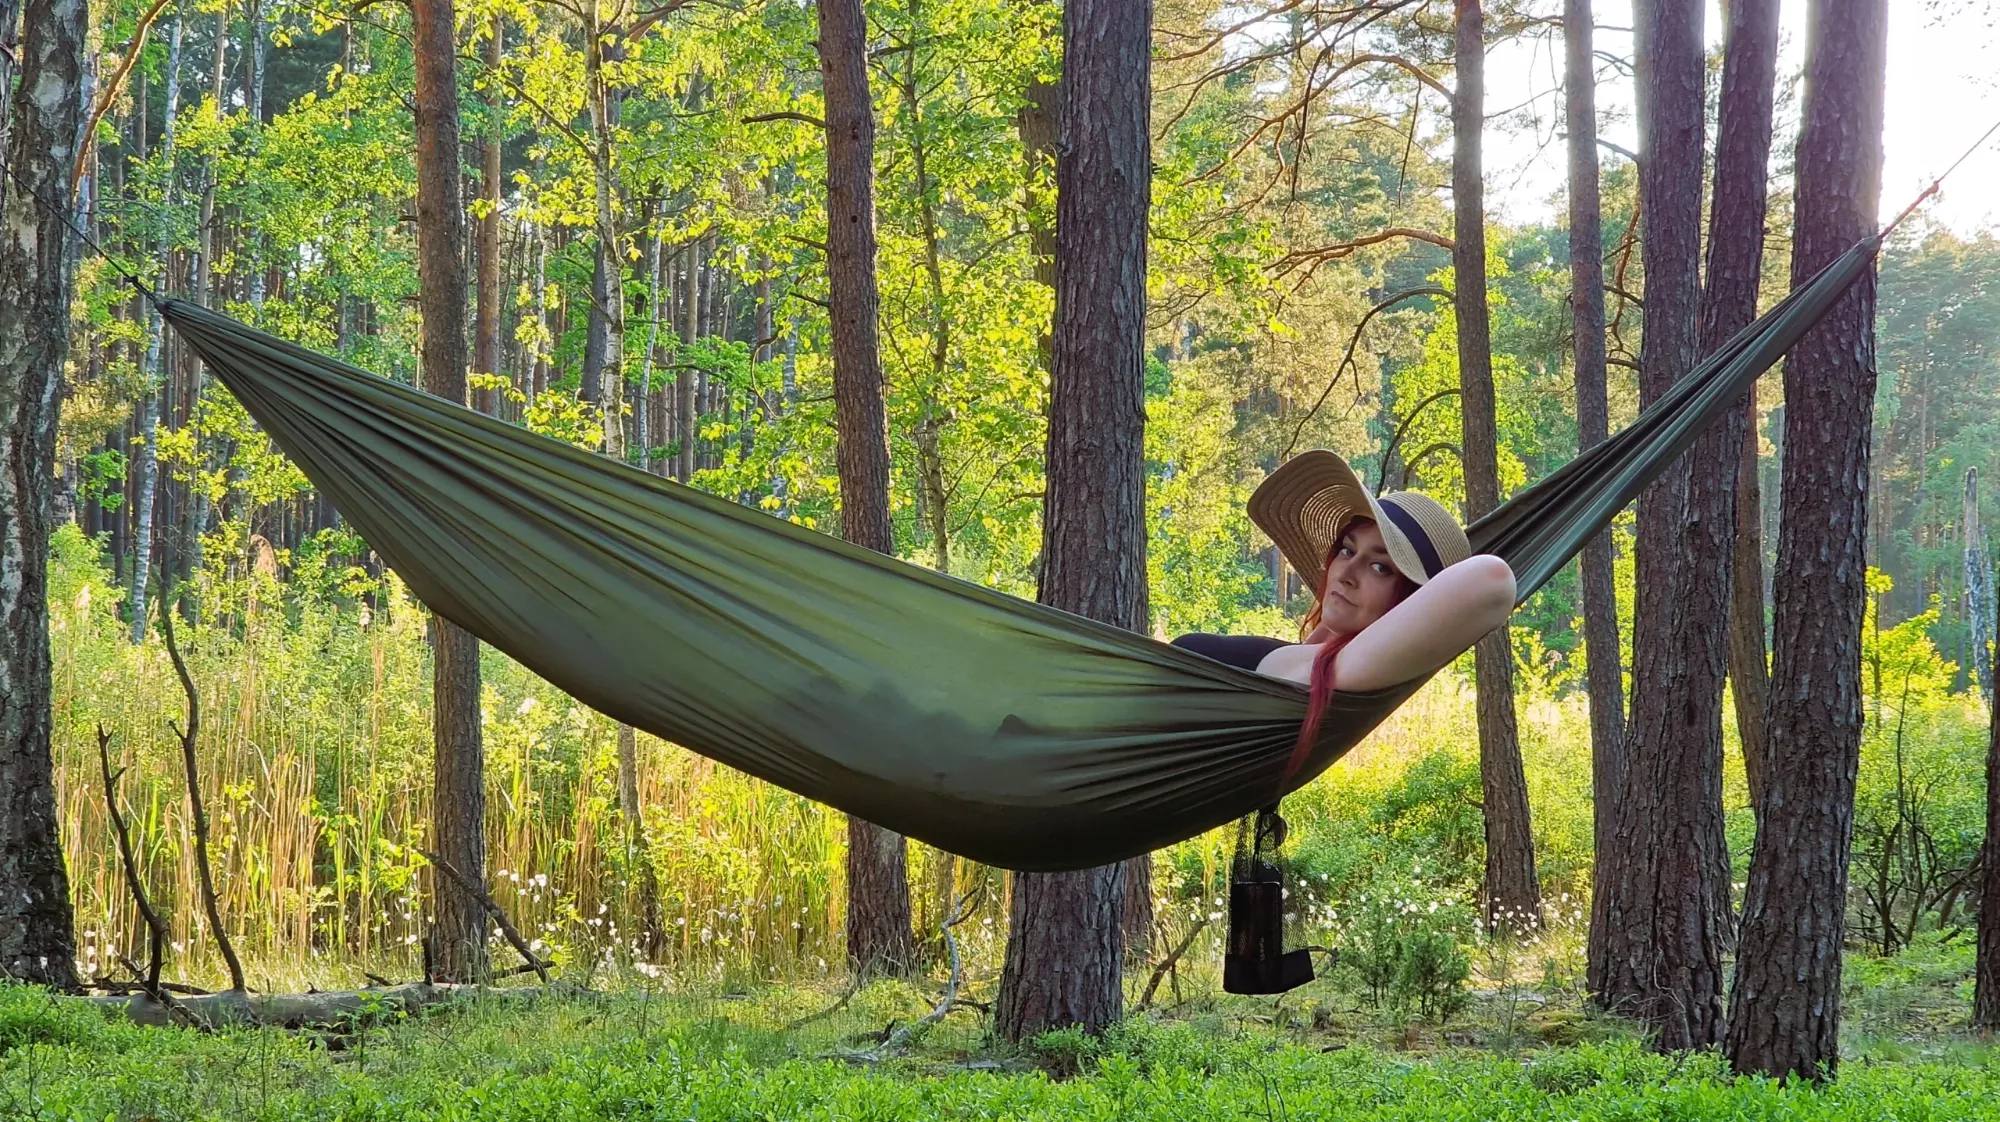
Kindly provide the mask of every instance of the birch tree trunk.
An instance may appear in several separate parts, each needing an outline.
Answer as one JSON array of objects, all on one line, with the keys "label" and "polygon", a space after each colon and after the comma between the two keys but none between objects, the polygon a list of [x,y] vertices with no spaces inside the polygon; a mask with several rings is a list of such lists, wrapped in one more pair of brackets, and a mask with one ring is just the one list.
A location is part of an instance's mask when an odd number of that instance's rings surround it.
[{"label": "birch tree trunk", "polygon": [[51,745],[51,675],[46,581],[60,379],[69,339],[74,256],[65,219],[39,200],[66,201],[81,125],[85,35],[90,22],[84,0],[28,0],[21,80],[11,102],[5,166],[26,185],[9,189],[0,208],[0,976],[67,989],[75,989],[73,920],[56,811]]},{"label": "birch tree trunk", "polygon": [[[140,443],[133,469],[136,479],[135,538],[127,602],[130,640],[141,643],[147,631],[148,596],[147,592],[154,533],[155,499],[158,488],[158,441],[163,383],[164,324],[156,309],[147,303],[144,308],[147,342],[142,368],[144,384],[140,423]],[[161,206],[170,211],[174,203],[175,131],[179,97],[179,78],[184,22],[176,15],[170,36],[166,70],[160,154],[168,170]],[[154,288],[163,295],[169,294],[172,241],[169,228],[163,224],[156,243]]]}]

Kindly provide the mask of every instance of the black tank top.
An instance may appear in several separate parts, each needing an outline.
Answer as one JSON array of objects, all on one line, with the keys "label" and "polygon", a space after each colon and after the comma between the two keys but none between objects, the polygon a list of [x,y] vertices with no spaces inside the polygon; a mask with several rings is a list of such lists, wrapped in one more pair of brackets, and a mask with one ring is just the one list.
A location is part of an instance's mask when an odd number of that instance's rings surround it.
[{"label": "black tank top", "polygon": [[1282,640],[1256,636],[1236,636],[1200,633],[1192,633],[1172,639],[1172,644],[1227,664],[1248,670],[1254,671],[1263,658],[1276,649],[1290,644]]}]

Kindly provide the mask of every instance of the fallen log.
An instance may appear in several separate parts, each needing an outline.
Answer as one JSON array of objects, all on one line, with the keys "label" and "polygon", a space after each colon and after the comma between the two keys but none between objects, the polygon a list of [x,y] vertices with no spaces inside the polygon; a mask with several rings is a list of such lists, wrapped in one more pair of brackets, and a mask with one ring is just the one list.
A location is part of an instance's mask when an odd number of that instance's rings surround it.
[{"label": "fallen log", "polygon": [[[106,1012],[120,1013],[139,1025],[163,1027],[188,1024],[208,1030],[231,1026],[259,1026],[292,1029],[345,1029],[360,1022],[411,1014],[429,1007],[478,999],[529,999],[554,994],[557,987],[506,987],[420,982],[393,986],[299,994],[270,994],[233,991],[177,998],[170,1007],[143,993],[81,997]],[[563,987],[561,992],[588,992]]]}]

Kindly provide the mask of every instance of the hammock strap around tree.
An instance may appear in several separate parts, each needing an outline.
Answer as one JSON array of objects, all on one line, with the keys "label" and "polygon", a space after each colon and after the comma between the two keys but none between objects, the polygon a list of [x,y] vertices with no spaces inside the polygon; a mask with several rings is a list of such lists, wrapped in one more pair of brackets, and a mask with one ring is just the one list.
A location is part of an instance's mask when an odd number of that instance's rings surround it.
[{"label": "hammock strap around tree", "polygon": [[[1148,851],[1232,821],[1312,779],[1376,725],[1422,681],[1367,694],[1337,693],[1312,760],[1289,777],[1284,768],[1306,704],[1303,690],[1142,636],[887,557],[491,418],[291,344],[189,303],[160,301],[165,320],[424,603],[600,712],[789,790],[986,864],[1033,871],[1090,867]],[[1475,548],[1507,559],[1525,596],[1541,585],[1818,320],[1867,267],[1877,242],[1857,246],[1700,365],[1629,427],[1517,496],[1470,529]]]}]

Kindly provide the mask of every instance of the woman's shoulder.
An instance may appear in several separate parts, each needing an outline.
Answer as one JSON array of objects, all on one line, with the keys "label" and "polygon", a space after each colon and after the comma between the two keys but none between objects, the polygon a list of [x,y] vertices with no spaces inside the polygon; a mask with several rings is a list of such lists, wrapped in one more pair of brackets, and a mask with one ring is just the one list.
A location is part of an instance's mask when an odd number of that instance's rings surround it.
[{"label": "woman's shoulder", "polygon": [[1286,641],[1262,636],[1237,636],[1203,633],[1192,633],[1173,638],[1172,644],[1216,660],[1245,669],[1255,670],[1264,657],[1277,648],[1289,645]]}]

